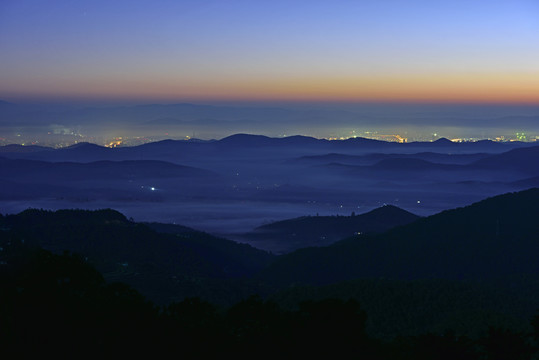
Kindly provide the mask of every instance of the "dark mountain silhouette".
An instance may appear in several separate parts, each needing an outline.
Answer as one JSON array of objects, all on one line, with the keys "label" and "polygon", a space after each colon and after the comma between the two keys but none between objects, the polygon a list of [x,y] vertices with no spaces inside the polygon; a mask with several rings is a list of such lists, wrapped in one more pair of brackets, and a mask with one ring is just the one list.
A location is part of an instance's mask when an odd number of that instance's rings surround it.
[{"label": "dark mountain silhouette", "polygon": [[[354,164],[362,165],[366,163],[365,156],[359,155],[354,155],[335,153],[327,153],[329,154],[319,155],[302,156],[302,157],[290,160],[287,162],[294,164],[302,163],[307,164],[319,164],[335,162],[341,163]],[[382,159],[386,154],[381,154]]]},{"label": "dark mountain silhouette", "polygon": [[420,149],[428,149],[428,151],[438,152],[453,153],[498,153],[510,150],[510,149],[530,146],[530,143],[514,142],[497,142],[490,140],[484,140],[465,142],[453,142],[444,138],[431,142],[412,142],[405,144],[407,148],[416,149],[417,152]]},{"label": "dark mountain silhouette", "polygon": [[[317,162],[321,160],[342,159],[343,163],[337,161],[320,165],[334,171],[338,171],[342,174],[356,174],[368,177],[377,177],[376,172],[382,172],[403,175],[409,174],[413,177],[419,172],[424,172],[433,177],[443,179],[445,175],[437,172],[451,173],[453,181],[460,182],[467,181],[468,174],[474,173],[474,180],[493,180],[492,176],[496,173],[501,176],[497,181],[508,182],[507,176],[513,177],[509,182],[515,182],[514,178],[535,176],[539,174],[539,146],[530,146],[522,148],[515,149],[499,154],[462,154],[457,156],[471,160],[464,163],[446,163],[442,158],[443,164],[423,159],[423,155],[428,153],[406,155],[392,154],[388,155],[380,154],[367,155],[363,156],[337,155],[330,154],[322,157],[310,157],[306,159]],[[362,162],[366,159],[375,159],[376,157],[382,159],[371,165],[352,165],[353,162]],[[425,157],[436,158],[444,154],[436,154],[436,156],[429,155]]]},{"label": "dark mountain silhouette", "polygon": [[349,138],[345,140],[333,141],[331,143],[336,145],[340,145],[342,144],[348,146],[358,146],[379,147],[383,147],[384,145],[390,148],[394,148],[399,146],[399,143],[381,141],[381,140],[372,139],[361,137],[352,137],[354,138]]},{"label": "dark mountain silhouette", "polygon": [[305,156],[295,159],[289,161],[292,163],[316,164],[331,163],[340,163],[350,165],[372,165],[382,160],[395,158],[406,159],[417,159],[440,164],[457,164],[461,165],[468,164],[483,158],[490,156],[490,154],[481,153],[471,154],[453,154],[429,152],[420,152],[422,153],[404,154],[397,154],[374,153],[363,155],[354,155],[335,153],[321,155]]},{"label": "dark mountain silhouette", "polygon": [[0,153],[30,153],[42,151],[51,151],[54,149],[50,148],[41,146],[33,145],[24,145],[26,146],[15,144],[9,144],[11,145],[0,146]]},{"label": "dark mountain silhouette", "polygon": [[363,277],[381,277],[397,279],[439,278],[450,279],[488,279],[519,274],[539,274],[539,245],[537,238],[539,227],[537,220],[539,212],[539,189],[535,189],[493,197],[466,207],[443,212],[391,230],[381,235],[362,235],[343,240],[328,247],[303,249],[283,256],[263,272],[262,278],[282,284],[305,283],[322,284]]},{"label": "dark mountain silhouette", "polygon": [[[373,165],[349,165],[338,163],[331,163],[312,167],[315,169],[322,169],[334,175],[345,177],[358,177],[365,179],[393,180],[397,177],[401,181],[411,181],[420,182],[449,180],[456,181],[468,178],[470,173],[477,169],[467,165],[447,164],[439,164],[424,160],[411,158],[401,158],[395,157],[381,160]],[[487,176],[484,173],[477,176]],[[496,171],[501,171],[501,168]]]},{"label": "dark mountain silhouette", "polygon": [[392,157],[415,158],[435,163],[446,164],[457,164],[462,165],[472,163],[472,162],[489,156],[489,154],[485,153],[456,154],[446,153],[424,152],[413,154],[392,154]]},{"label": "dark mountain silhouette", "polygon": [[364,214],[348,216],[306,216],[272,223],[258,227],[253,231],[241,236],[255,246],[270,250],[282,252],[289,252],[303,247],[314,246],[326,246],[334,242],[358,233],[378,233],[388,230],[393,227],[410,223],[418,219],[418,216],[394,206],[386,205]]},{"label": "dark mountain silhouette", "polygon": [[448,139],[443,137],[434,141],[433,144],[438,145],[449,146],[447,145],[453,146],[455,143]]},{"label": "dark mountain silhouette", "polygon": [[60,183],[72,180],[100,180],[138,179],[147,178],[180,177],[202,177],[215,176],[215,174],[209,171],[186,166],[177,165],[162,161],[149,160],[131,161],[121,161],[117,162],[109,161],[102,161],[87,163],[60,162],[56,163],[32,160],[18,160],[0,159],[0,170],[3,179],[20,180],[37,180],[40,182],[56,182]]},{"label": "dark mountain silhouette", "polygon": [[[166,140],[132,147],[123,147],[111,149],[93,144],[81,143],[62,149],[38,148],[23,149],[13,146],[6,146],[0,147],[0,151],[4,156],[12,158],[21,158],[50,161],[74,161],[85,162],[101,160],[125,160],[144,159],[169,160],[179,158],[185,158],[187,153],[191,156],[214,156],[225,150],[229,152],[237,151],[241,154],[255,156],[258,152],[271,150],[277,153],[285,154],[287,150],[295,150],[287,156],[302,156],[306,153],[321,155],[329,153],[344,152],[348,155],[363,154],[366,158],[358,158],[372,164],[377,160],[386,159],[382,155],[370,154],[365,156],[365,152],[389,153],[388,157],[395,157],[395,153],[415,153],[428,151],[439,153],[439,156],[417,155],[404,155],[400,157],[412,157],[434,162],[449,162],[449,154],[492,153],[498,153],[520,147],[525,148],[531,146],[527,143],[497,143],[489,141],[482,141],[466,143],[454,143],[450,141],[404,143],[402,144],[362,138],[352,138],[345,140],[336,140],[332,141],[304,136],[292,136],[281,138],[273,138],[260,135],[237,134],[215,141]],[[249,149],[250,153],[245,153],[245,149]]]},{"label": "dark mountain silhouette", "polygon": [[83,155],[90,152],[101,152],[102,154],[106,154],[112,151],[112,149],[107,147],[102,146],[92,143],[84,142],[74,144],[70,146],[58,149],[59,152],[68,152],[74,154],[79,154]]},{"label": "dark mountain silhouette", "polygon": [[532,146],[523,148],[510,150],[510,151],[500,154],[492,155],[486,158],[477,161],[470,165],[480,169],[505,169],[517,171],[530,175],[539,175],[539,146]]},{"label": "dark mountain silhouette", "polygon": [[310,146],[322,143],[326,143],[328,141],[324,139],[317,139],[312,137],[300,135],[294,135],[292,136],[288,136],[280,138],[278,138],[278,143],[281,144],[301,145]]},{"label": "dark mountain silhouette", "polygon": [[241,134],[235,134],[218,141],[219,144],[237,147],[247,147],[251,148],[272,146],[274,145],[289,146],[293,147],[304,146],[310,147],[315,146],[320,152],[326,149],[335,151],[340,149],[345,151],[356,150],[373,150],[378,149],[388,151],[397,149],[401,150],[412,150],[422,148],[429,148],[433,151],[445,151],[482,152],[499,152],[506,151],[515,147],[529,146],[529,144],[523,143],[502,143],[485,140],[474,142],[455,143],[447,139],[438,139],[437,141],[429,142],[396,143],[359,137],[342,140],[335,140],[331,141],[323,139],[318,139],[306,136],[290,136],[282,138],[273,138],[261,135]]},{"label": "dark mountain silhouette", "polygon": [[[215,237],[205,233],[193,231],[185,232],[180,228],[181,232],[159,233],[147,225],[127,220],[121,213],[111,210],[88,211],[84,210],[60,210],[55,212],[39,210],[27,210],[15,215],[10,215],[0,218],[0,243],[6,243],[17,240],[23,241],[26,246],[45,249],[60,254],[66,251],[80,254],[99,270],[110,281],[122,281],[132,285],[147,296],[159,302],[169,303],[172,299],[211,293],[212,285],[204,279],[240,279],[252,275],[272,261],[272,256],[268,253],[250,246]],[[153,226],[162,229],[158,224]]]},{"label": "dark mountain silhouette", "polygon": [[72,145],[68,147],[57,149],[54,155],[52,154],[48,155],[45,153],[41,153],[40,159],[48,161],[47,156],[56,156],[58,160],[55,160],[54,157],[50,160],[55,161],[63,161],[86,162],[90,162],[98,160],[113,160],[113,149],[91,143],[84,142]]},{"label": "dark mountain silhouette", "polygon": [[[119,206],[135,202],[152,202],[179,201],[194,192],[203,193],[207,188],[215,188],[214,192],[218,193],[223,182],[222,176],[214,172],[193,167],[174,164],[168,162],[153,160],[102,161],[85,163],[65,162],[47,162],[38,160],[4,159],[0,157],[0,182],[5,185],[0,191],[0,198],[4,200],[33,201],[52,201],[52,208],[91,207],[98,207],[89,203],[96,201],[112,201]],[[29,206],[21,203],[14,211],[19,211]],[[99,207],[111,206],[108,203]],[[53,204],[61,202],[61,206]]]},{"label": "dark mountain silhouette", "polygon": [[[57,255],[42,249],[31,249],[16,241],[2,248],[0,274],[0,335],[0,345],[5,353],[19,354],[21,358],[49,357],[69,357],[83,349],[86,355],[98,358],[112,355],[135,357],[145,354],[174,357],[202,358],[232,357],[246,360],[264,348],[264,357],[278,358],[285,352],[294,356],[383,359],[533,359],[538,350],[536,340],[539,336],[539,315],[531,316],[512,324],[510,319],[493,311],[504,301],[516,305],[510,294],[467,284],[435,281],[425,281],[409,283],[381,281],[362,281],[340,284],[332,289],[293,288],[277,302],[256,296],[243,299],[224,309],[197,298],[189,298],[162,306],[156,306],[133,288],[123,283],[109,283],[82,257],[68,253]],[[356,293],[346,299],[341,299],[342,289]],[[293,301],[293,306],[282,306],[285,301]],[[333,293],[333,297],[319,297],[324,293]]]},{"label": "dark mountain silhouette", "polygon": [[[355,314],[361,314],[361,334],[390,340],[395,336],[416,336],[425,332],[442,334],[453,328],[453,337],[468,336],[484,337],[488,326],[499,326],[516,332],[525,331],[530,334],[529,320],[536,309],[538,266],[537,222],[539,189],[531,190],[494,197],[467,207],[443,212],[379,234],[348,238],[328,247],[303,249],[278,258],[249,246],[214,237],[183,226],[167,224],[142,224],[127,220],[122,214],[112,210],[89,211],[75,210],[56,211],[28,210],[16,215],[0,216],[0,277],[3,294],[0,315],[10,330],[31,324],[43,329],[66,319],[70,325],[63,336],[79,326],[95,324],[87,311],[107,317],[126,311],[124,320],[117,319],[115,331],[121,334],[126,322],[141,323],[134,316],[142,310],[143,298],[129,287],[111,282],[126,282],[160,304],[168,304],[194,295],[228,305],[256,292],[286,306],[287,312],[281,312],[275,304],[252,297],[231,308],[218,324],[208,322],[207,305],[196,299],[188,298],[182,303],[162,308],[159,326],[170,325],[159,336],[178,327],[165,317],[172,315],[183,324],[197,324],[204,345],[212,326],[233,326],[228,333],[242,338],[241,348],[253,341],[258,345],[270,335],[269,347],[277,336],[287,344],[291,333],[303,338],[300,350],[325,328],[328,332]],[[22,247],[39,252],[38,248],[45,248],[57,254],[70,250],[83,256],[50,256],[47,252],[38,267],[35,263],[16,263]],[[372,222],[404,215],[403,211],[390,205],[370,213]],[[357,333],[350,333],[346,328],[338,333],[337,346],[345,337],[347,344],[357,344]],[[111,290],[112,298],[88,290],[88,281]],[[392,351],[400,352],[406,338],[397,340]],[[289,334],[283,332],[298,321],[304,323]],[[89,265],[95,266],[103,273],[108,285]],[[323,287],[301,286],[301,283],[329,284]],[[252,279],[246,278],[265,268],[261,275]],[[187,326],[181,338],[195,331]],[[366,319],[358,310],[358,303],[368,315]],[[306,333],[306,329],[315,325],[325,324]],[[132,340],[135,332],[126,338],[126,343]],[[13,278],[18,271],[24,276]],[[532,326],[539,323],[536,316]]]},{"label": "dark mountain silhouette", "polygon": [[128,147],[114,149],[119,152],[124,153],[128,153],[133,150],[143,150],[149,154],[147,155],[153,156],[163,154],[169,155],[174,153],[178,156],[180,156],[182,151],[190,151],[202,148],[208,144],[215,142],[211,140],[207,141],[176,140],[164,140],[145,144],[130,148]]},{"label": "dark mountain silhouette", "polygon": [[237,149],[248,148],[254,150],[264,148],[272,148],[273,151],[282,151],[283,147],[292,149],[305,148],[309,149],[314,148],[327,148],[330,144],[330,142],[324,139],[317,139],[312,137],[296,135],[279,138],[274,138],[261,135],[241,134],[235,134],[220,140],[215,143],[217,149]]},{"label": "dark mountain silhouette", "polygon": [[391,158],[382,160],[375,164],[369,167],[372,169],[386,171],[395,171],[399,172],[408,171],[433,171],[437,170],[454,171],[462,170],[466,169],[459,165],[447,164],[439,164],[420,159],[406,158],[395,158]]},{"label": "dark mountain silhouette", "polygon": [[10,145],[0,147],[0,152],[7,157],[15,159],[19,159],[38,160],[54,162],[66,161],[79,162],[88,162],[102,160],[114,160],[115,153],[113,149],[91,143],[83,142],[66,147],[56,149],[47,147],[37,146],[32,146]]},{"label": "dark mountain silhouette", "polygon": [[243,147],[246,146],[269,146],[275,143],[275,140],[269,137],[261,135],[243,134],[235,134],[230,136],[229,136],[219,140],[219,144],[224,144]]}]

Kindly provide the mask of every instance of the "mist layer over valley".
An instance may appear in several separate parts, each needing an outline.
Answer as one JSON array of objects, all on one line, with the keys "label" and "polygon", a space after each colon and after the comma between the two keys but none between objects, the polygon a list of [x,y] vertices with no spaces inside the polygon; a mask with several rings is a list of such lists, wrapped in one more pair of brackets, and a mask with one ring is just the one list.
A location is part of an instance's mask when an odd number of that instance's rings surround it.
[{"label": "mist layer over valley", "polygon": [[444,210],[467,205],[493,195],[530,188],[539,184],[539,147],[520,142],[502,143],[487,141],[456,143],[443,139],[432,142],[415,142],[402,144],[359,138],[331,141],[300,136],[276,138],[254,135],[237,134],[217,141],[168,140],[131,147],[107,148],[93,144],[83,143],[60,149],[11,145],[0,147],[1,213],[16,213],[28,208],[58,209],[69,208],[95,209],[113,208],[138,221],[153,221],[179,224],[261,246],[268,250],[280,252],[290,249],[267,241],[263,244],[244,235],[258,227],[276,221],[305,216],[347,216],[364,213],[385,205],[393,205],[419,216],[430,215]]}]

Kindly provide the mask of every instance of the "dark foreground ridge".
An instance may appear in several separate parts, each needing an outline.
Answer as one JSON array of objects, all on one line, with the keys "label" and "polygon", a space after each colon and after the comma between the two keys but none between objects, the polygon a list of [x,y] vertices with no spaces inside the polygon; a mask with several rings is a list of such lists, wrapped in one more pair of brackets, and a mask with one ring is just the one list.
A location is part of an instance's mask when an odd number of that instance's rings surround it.
[{"label": "dark foreground ridge", "polygon": [[166,303],[185,296],[206,296],[213,300],[207,293],[212,278],[222,280],[226,289],[226,281],[251,277],[269,263],[274,257],[270,254],[247,245],[216,237],[209,234],[184,228],[168,233],[162,229],[165,225],[136,223],[127,219],[119,212],[112,210],[89,211],[85,210],[60,210],[55,212],[40,210],[27,210],[17,215],[10,215],[0,218],[3,230],[0,235],[3,242],[24,242],[25,246],[33,249],[42,248],[60,255],[65,251],[81,254],[88,263],[96,267],[108,281],[124,281],[159,303]]},{"label": "dark foreground ridge", "polygon": [[[46,354],[75,354],[82,349],[88,349],[90,355],[151,353],[190,356],[234,354],[238,357],[251,357],[262,349],[267,356],[352,356],[371,359],[530,359],[537,350],[539,297],[538,240],[539,188],[491,198],[466,207],[443,212],[376,235],[363,235],[343,240],[328,247],[305,249],[277,257],[245,245],[173,225],[135,223],[114,210],[89,211],[67,210],[54,212],[35,210],[0,217],[1,348],[25,355]],[[159,307],[146,299],[158,300]]]},{"label": "dark foreground ridge", "polygon": [[68,254],[55,255],[43,250],[31,252],[19,247],[13,252],[9,268],[3,267],[0,273],[2,296],[0,300],[0,345],[4,353],[24,358],[31,356],[145,356],[160,357],[164,356],[203,357],[231,356],[242,359],[252,359],[254,353],[259,358],[283,356],[326,358],[331,357],[350,357],[375,360],[381,359],[532,359],[539,349],[537,343],[539,336],[539,315],[532,318],[528,331],[520,332],[492,326],[481,336],[472,338],[447,331],[441,334],[432,333],[386,340],[375,339],[366,332],[367,315],[356,300],[325,299],[302,301],[295,310],[285,310],[274,302],[252,297],[225,309],[221,309],[198,299],[188,299],[162,307],[155,306],[130,287],[121,283],[107,284],[101,275],[85,262],[81,257]]},{"label": "dark foreground ridge", "polygon": [[427,278],[436,278],[458,280],[483,280],[522,274],[539,274],[539,250],[537,217],[539,213],[539,189],[535,189],[493,197],[466,207],[443,212],[391,230],[379,235],[362,235],[343,240],[328,247],[302,249],[282,257],[263,272],[261,278],[284,285],[297,284],[326,284],[358,278],[418,279]]}]

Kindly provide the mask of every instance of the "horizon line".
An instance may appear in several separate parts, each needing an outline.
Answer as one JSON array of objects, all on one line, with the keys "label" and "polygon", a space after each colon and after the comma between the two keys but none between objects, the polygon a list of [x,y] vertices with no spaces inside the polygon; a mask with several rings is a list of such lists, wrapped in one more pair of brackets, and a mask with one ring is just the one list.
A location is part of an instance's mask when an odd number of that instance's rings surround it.
[{"label": "horizon line", "polygon": [[504,101],[496,100],[452,99],[404,99],[350,98],[340,99],[322,98],[318,99],[302,98],[191,98],[168,98],[146,97],[142,98],[134,97],[130,98],[120,97],[80,97],[58,96],[47,97],[37,96],[26,97],[0,96],[0,102],[9,103],[15,105],[75,105],[86,106],[90,105],[115,106],[158,105],[179,105],[183,104],[204,105],[228,105],[232,106],[243,105],[266,105],[270,104],[289,105],[301,104],[306,105],[400,105],[405,106],[409,105],[452,106],[539,106],[539,100],[524,100],[520,101],[508,100]]},{"label": "horizon line", "polygon": [[[260,137],[268,139],[274,139],[278,140],[282,139],[298,137],[307,138],[318,140],[335,141],[343,141],[359,139],[381,142],[391,144],[433,143],[441,141],[448,141],[454,144],[473,143],[484,141],[488,141],[496,143],[539,143],[539,140],[535,139],[533,141],[511,140],[498,140],[490,138],[460,138],[452,139],[442,136],[432,140],[419,140],[399,142],[371,137],[360,136],[338,137],[318,137],[310,135],[301,134],[297,134],[277,136],[271,136],[262,134],[254,133],[239,132],[219,138],[205,139],[187,136],[183,138],[167,138],[143,143],[135,145],[120,145],[112,147],[100,144],[90,141],[76,141],[72,144],[62,146],[54,147],[43,145],[39,145],[38,143],[22,144],[13,143],[2,145],[0,147],[15,146],[27,147],[32,146],[36,146],[53,149],[66,148],[86,144],[96,145],[100,147],[109,148],[127,148],[168,141],[189,142],[197,141],[210,142],[217,142],[229,138],[237,136],[241,136]],[[377,136],[391,136],[393,135],[380,134]]]}]

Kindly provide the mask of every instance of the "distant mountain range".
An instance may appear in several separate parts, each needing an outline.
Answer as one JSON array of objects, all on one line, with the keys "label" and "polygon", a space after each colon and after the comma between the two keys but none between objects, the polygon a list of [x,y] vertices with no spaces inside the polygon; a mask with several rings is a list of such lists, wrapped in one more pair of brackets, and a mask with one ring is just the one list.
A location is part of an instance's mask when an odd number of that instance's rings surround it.
[{"label": "distant mountain range", "polygon": [[[223,221],[230,222],[224,234],[239,234],[271,221],[319,213],[325,215],[348,214],[359,209],[373,209],[385,204],[393,204],[422,216],[432,214],[441,210],[468,204],[486,197],[510,191],[522,190],[534,185],[539,174],[539,147],[532,143],[499,143],[487,141],[471,143],[456,143],[446,140],[432,142],[399,144],[359,138],[332,141],[302,136],[275,138],[259,135],[237,134],[218,140],[208,141],[192,140],[186,141],[168,140],[131,147],[108,148],[88,143],[81,143],[61,149],[11,145],[0,147],[0,182],[5,185],[0,191],[0,199],[11,201],[1,204],[3,211],[19,211],[29,206],[53,208],[78,207],[115,207],[142,221],[158,221],[166,213],[166,217],[206,231],[222,231]],[[132,205],[150,202],[155,204],[150,211]]]},{"label": "distant mountain range", "polygon": [[[66,148],[54,149],[35,146],[27,146],[10,145],[0,147],[0,152],[5,157],[60,161],[133,160],[145,156],[151,159],[166,157],[181,156],[183,151],[192,151],[195,156],[199,153],[206,154],[213,152],[237,152],[241,153],[247,150],[260,151],[268,149],[276,153],[288,151],[292,157],[297,152],[305,152],[318,153],[317,155],[304,157],[305,160],[326,160],[363,161],[371,163],[384,157],[396,157],[395,152],[400,152],[402,157],[417,158],[431,161],[452,162],[456,161],[460,163],[485,157],[485,153],[499,153],[517,148],[532,147],[536,144],[515,142],[507,143],[499,143],[488,140],[464,143],[455,143],[443,138],[433,142],[415,142],[402,144],[362,138],[352,138],[345,140],[336,140],[332,141],[303,136],[293,136],[281,138],[272,138],[260,135],[237,134],[219,140],[209,141],[168,140],[131,147],[124,147],[111,149],[93,144],[81,143]],[[342,154],[335,154],[336,150],[347,152]],[[387,153],[385,154],[372,154],[373,151]],[[358,157],[355,153],[362,154]],[[366,156],[365,152],[371,153]]]},{"label": "distant mountain range", "polygon": [[153,178],[182,177],[201,177],[216,176],[212,172],[191,167],[178,165],[162,161],[150,160],[126,161],[100,161],[88,163],[58,162],[50,162],[30,160],[18,160],[4,159],[0,158],[0,170],[4,179],[23,181],[33,180],[37,175],[40,181],[45,182],[60,183],[68,180],[73,181],[82,180],[86,181],[99,180],[114,180],[136,178],[136,179]]},{"label": "distant mountain range", "polygon": [[307,164],[339,163],[349,165],[372,165],[382,160],[394,158],[403,159],[418,159],[440,164],[468,164],[483,158],[490,156],[490,154],[484,153],[458,154],[428,152],[419,152],[421,153],[404,154],[394,153],[396,154],[374,153],[363,155],[351,155],[335,153],[326,154],[322,155],[306,156],[291,160],[291,163]]},{"label": "distant mountain range", "polygon": [[[493,173],[513,173],[517,176],[523,177],[539,175],[539,146],[531,146],[523,148],[515,149],[499,154],[475,154],[447,155],[443,157],[442,163],[433,162],[425,159],[429,158],[442,157],[442,155],[434,156],[422,153],[401,156],[394,154],[387,156],[377,154],[378,161],[370,165],[352,165],[339,163],[338,160],[342,158],[344,163],[349,163],[359,159],[360,162],[369,156],[352,157],[348,156],[331,156],[327,158],[338,161],[321,165],[343,172],[361,174],[365,176],[373,176],[375,172],[388,172],[402,176],[407,173],[411,173],[416,177],[419,172],[427,172],[434,174],[441,172],[456,174],[470,172],[481,172],[489,171]],[[326,157],[315,157],[315,161],[325,160]],[[449,163],[454,157],[455,163]],[[313,160],[312,156],[309,160]]]}]

